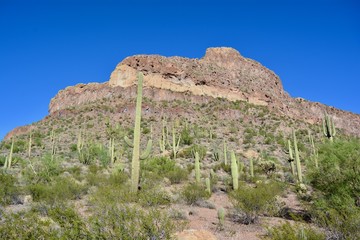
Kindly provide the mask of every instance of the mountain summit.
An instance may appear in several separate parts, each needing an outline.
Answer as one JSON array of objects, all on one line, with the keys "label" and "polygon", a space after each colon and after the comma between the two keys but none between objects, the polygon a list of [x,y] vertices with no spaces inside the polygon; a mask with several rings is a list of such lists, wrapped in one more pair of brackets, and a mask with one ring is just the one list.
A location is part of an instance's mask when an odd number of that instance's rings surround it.
[{"label": "mountain summit", "polygon": [[166,57],[158,55],[137,55],[128,57],[119,63],[111,74],[109,81],[101,84],[95,83],[81,84],[61,90],[51,101],[49,108],[49,114],[58,113],[67,109],[103,99],[111,99],[121,94],[124,99],[135,98],[136,73],[140,71],[144,73],[144,95],[156,101],[182,100],[201,101],[210,98],[219,98],[231,101],[244,101],[256,105],[266,106],[271,111],[277,114],[312,124],[320,124],[325,112],[332,116],[337,127],[351,134],[360,135],[360,116],[355,114],[318,103],[308,101],[302,98],[291,98],[284,90],[280,78],[273,72],[254,60],[243,57],[236,49],[225,47],[208,48],[204,57],[200,59],[192,59],[181,57]]}]

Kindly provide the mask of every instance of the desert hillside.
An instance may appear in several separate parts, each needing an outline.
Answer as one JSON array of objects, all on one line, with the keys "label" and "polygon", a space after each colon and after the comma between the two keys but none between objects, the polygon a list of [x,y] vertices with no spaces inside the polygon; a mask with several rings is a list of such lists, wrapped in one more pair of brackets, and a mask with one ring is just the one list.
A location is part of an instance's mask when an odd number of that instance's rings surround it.
[{"label": "desert hillside", "polygon": [[360,115],[355,114],[300,98],[292,98],[283,88],[280,78],[273,72],[254,60],[243,57],[235,48],[207,48],[204,58],[165,57],[157,55],[139,55],[127,57],[118,64],[105,83],[79,84],[62,90],[50,101],[49,115],[40,121],[19,127],[8,133],[0,146],[1,185],[0,193],[0,239],[7,239],[359,239],[360,235],[358,228],[360,216],[360,141]]}]

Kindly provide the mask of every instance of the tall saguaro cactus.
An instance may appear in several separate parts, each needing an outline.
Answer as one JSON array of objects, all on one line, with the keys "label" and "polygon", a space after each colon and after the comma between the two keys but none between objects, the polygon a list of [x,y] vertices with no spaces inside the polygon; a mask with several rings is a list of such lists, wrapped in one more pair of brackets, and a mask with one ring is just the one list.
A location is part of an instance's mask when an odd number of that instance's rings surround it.
[{"label": "tall saguaro cactus", "polygon": [[326,138],[327,137],[332,143],[334,138],[336,134],[336,129],[332,118],[325,112],[325,115],[323,121],[323,132]]},{"label": "tall saguaro cactus", "polygon": [[289,155],[288,162],[289,162],[291,167],[292,175],[295,176],[295,173],[294,158],[292,149],[291,140],[288,140],[288,151]]},{"label": "tall saguaro cactus", "polygon": [[[138,75],[137,99],[136,102],[136,109],[135,124],[134,128],[133,151],[132,159],[131,178],[131,191],[133,192],[137,192],[138,188],[139,179],[140,171],[140,158],[141,160],[140,151],[140,132],[141,116],[142,102],[143,80],[143,74],[140,72]],[[150,153],[152,144],[152,140],[149,140],[147,145],[147,149],[145,152],[145,159]]]},{"label": "tall saguaro cactus", "polygon": [[28,144],[28,157],[30,158],[31,157],[32,145],[32,132],[30,132]]},{"label": "tall saguaro cactus", "polygon": [[224,138],[223,142],[223,146],[224,156],[224,164],[227,165],[227,148],[226,143]]},{"label": "tall saguaro cactus", "polygon": [[297,171],[298,181],[301,185],[302,181],[302,175],[300,159],[299,157],[299,153],[297,145],[297,141],[295,131],[293,128],[293,136],[294,146],[295,158]]},{"label": "tall saguaro cactus", "polygon": [[196,183],[199,184],[200,182],[201,177],[200,170],[200,158],[198,152],[195,152],[195,173]]},{"label": "tall saguaro cactus", "polygon": [[231,172],[233,183],[233,189],[236,190],[238,189],[238,168],[236,159],[234,151],[232,151],[231,154]]},{"label": "tall saguaro cactus", "polygon": [[11,168],[12,160],[13,151],[14,145],[14,139],[12,139],[11,147],[10,149],[9,156],[7,157],[3,166],[3,169],[9,169]]}]

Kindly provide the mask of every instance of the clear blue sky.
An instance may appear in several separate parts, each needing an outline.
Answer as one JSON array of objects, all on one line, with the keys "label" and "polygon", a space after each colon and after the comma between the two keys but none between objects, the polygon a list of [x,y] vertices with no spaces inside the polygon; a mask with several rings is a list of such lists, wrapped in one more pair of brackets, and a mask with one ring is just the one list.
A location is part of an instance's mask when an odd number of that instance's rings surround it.
[{"label": "clear blue sky", "polygon": [[29,124],[46,116],[50,99],[60,90],[67,86],[82,83],[107,81],[111,72],[119,61],[127,56],[137,54],[159,54],[167,56],[175,55],[196,58],[202,58],[207,47],[220,46],[227,46],[235,48],[244,56],[257,60],[280,76],[286,91],[293,97],[300,96],[313,101],[317,101],[360,114],[360,4],[355,1],[334,1],[330,0],[316,1],[297,0],[281,1],[231,1],[227,0],[215,1],[177,1],[137,0],[118,1],[100,0],[96,1],[56,0],[41,1],[29,0],[0,0],[0,126],[0,140],[9,131],[17,126]]}]

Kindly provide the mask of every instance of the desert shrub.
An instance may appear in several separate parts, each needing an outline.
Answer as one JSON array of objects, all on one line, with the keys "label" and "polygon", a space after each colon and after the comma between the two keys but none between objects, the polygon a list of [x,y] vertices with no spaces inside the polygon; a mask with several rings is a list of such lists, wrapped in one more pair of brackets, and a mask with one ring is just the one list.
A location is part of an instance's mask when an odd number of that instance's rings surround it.
[{"label": "desert shrub", "polygon": [[191,134],[190,130],[188,128],[184,128],[180,133],[181,139],[182,144],[187,145],[191,145],[193,143],[194,139],[194,138]]},{"label": "desert shrub", "polygon": [[179,155],[179,157],[190,158],[195,158],[195,152],[198,152],[200,160],[201,161],[206,155],[207,150],[205,146],[201,145],[197,145],[195,144],[190,147],[184,149]]},{"label": "desert shrub", "polygon": [[155,158],[151,158],[145,161],[141,161],[142,165],[141,169],[144,171],[146,171],[153,172],[162,176],[166,175],[168,173],[173,170],[174,170],[175,166],[175,161],[173,161],[166,157],[153,157]]},{"label": "desert shrub", "polygon": [[138,200],[139,204],[145,207],[154,206],[164,205],[168,205],[171,203],[171,199],[168,193],[163,190],[159,189],[158,187],[150,186],[142,186],[141,191],[138,192]]},{"label": "desert shrub", "polygon": [[58,239],[57,230],[52,228],[50,231],[51,221],[48,219],[41,219],[35,214],[31,212],[26,213],[21,213],[6,215],[2,217],[2,221],[0,225],[0,239],[14,240],[23,239]]},{"label": "desert shrub", "polygon": [[112,205],[110,206],[103,206],[96,210],[99,214],[93,214],[90,220],[90,227],[91,235],[96,239],[171,239],[173,234],[177,229],[176,225],[173,222],[168,215],[157,209],[152,208],[147,210],[144,210],[138,207],[123,205]]},{"label": "desert shrub", "polygon": [[107,166],[110,162],[110,158],[108,155],[108,151],[101,145],[100,145],[90,142],[91,143],[86,143],[78,154],[79,161],[84,164],[88,165],[92,164],[96,162],[96,160],[99,160],[102,165]]},{"label": "desert shrub", "polygon": [[[230,162],[227,164],[226,164],[223,162],[221,162],[220,167],[227,173],[231,174],[231,163]],[[230,159],[227,160],[230,161]]]},{"label": "desert shrub", "polygon": [[187,170],[183,169],[175,164],[175,161],[168,159],[170,158],[164,157],[153,157],[155,158],[150,158],[150,159],[143,162],[142,163],[142,170],[146,179],[143,181],[150,181],[151,179],[156,182],[157,181],[161,180],[165,177],[169,179],[172,183],[179,183],[182,181],[187,179],[188,174]]},{"label": "desert shrub", "polygon": [[181,193],[182,197],[186,202],[187,204],[192,205],[201,200],[202,200],[206,199],[210,197],[208,193],[206,192],[205,187],[199,184],[193,184],[189,183],[191,184],[186,185],[182,191]]},{"label": "desert shrub", "polygon": [[58,236],[61,236],[61,239],[89,239],[90,236],[85,222],[81,218],[75,211],[74,209],[69,207],[63,206],[56,206],[48,209],[48,216],[57,224],[59,233],[58,232]]},{"label": "desert shrub", "polygon": [[168,172],[167,176],[171,183],[172,184],[177,184],[183,181],[187,180],[188,176],[188,172],[187,170],[182,168],[178,166],[175,166],[173,170]]},{"label": "desert shrub", "polygon": [[319,151],[319,169],[313,168],[310,174],[311,183],[315,191],[313,195],[315,200],[312,209],[313,218],[316,223],[327,230],[331,238],[341,239],[360,239],[360,231],[358,227],[360,223],[360,143],[359,139],[341,140],[337,139],[334,143],[327,143],[320,146]]},{"label": "desert shrub", "polygon": [[282,225],[269,228],[268,229],[268,233],[265,239],[280,240],[313,240],[325,240],[326,238],[325,234],[315,230],[312,228],[307,226],[301,225],[293,225],[287,222],[283,224]]},{"label": "desert shrub", "polygon": [[96,205],[100,203],[102,204],[106,204],[110,205],[118,203],[131,202],[135,200],[137,196],[130,192],[129,184],[128,183],[129,177],[126,173],[122,172],[112,173],[110,176],[105,176],[101,173],[95,174],[89,174],[88,178],[89,184],[91,183],[92,185],[97,187],[95,192],[90,193],[90,199],[92,203]]},{"label": "desert shrub", "polygon": [[360,228],[359,230],[360,222],[360,212],[358,208],[350,205],[348,209],[340,211],[329,207],[323,208],[316,207],[312,209],[312,221],[322,228],[326,230],[327,239],[360,239]]},{"label": "desert shrub", "polygon": [[355,139],[350,141],[337,141],[332,144],[325,144],[320,147],[319,152],[319,170],[314,169],[311,175],[312,180],[311,181],[312,185],[318,190],[322,192],[326,198],[330,199],[330,200],[334,206],[341,208],[341,201],[339,201],[335,198],[352,198],[355,202],[360,196],[360,141]]},{"label": "desert shrub", "polygon": [[6,158],[5,156],[0,156],[0,166],[3,166],[5,164]]},{"label": "desert shrub", "polygon": [[16,186],[16,179],[11,175],[3,173],[0,173],[0,205],[5,205],[12,204],[18,202],[18,197],[20,193],[19,187]]},{"label": "desert shrub", "polygon": [[63,171],[63,169],[60,164],[61,159],[60,161],[59,159],[53,160],[52,159],[50,154],[45,154],[44,156],[39,159],[35,159],[32,163],[33,164],[33,168],[28,168],[24,169],[23,173],[27,181],[31,183],[47,183],[52,181],[52,179],[60,175]]},{"label": "desert shrub", "polygon": [[242,216],[237,220],[244,224],[256,223],[260,214],[268,213],[269,206],[275,203],[277,197],[282,191],[282,185],[277,182],[271,182],[269,183],[259,183],[254,187],[245,185],[239,186],[239,189],[230,193],[230,199],[234,206],[236,211]]},{"label": "desert shrub", "polygon": [[77,183],[73,180],[65,177],[59,177],[55,179],[50,183],[38,183],[32,184],[28,186],[28,190],[32,196],[35,202],[45,202],[49,204],[53,205],[58,202],[63,202],[67,200],[71,200],[78,199],[86,192],[86,187],[81,185]]}]

